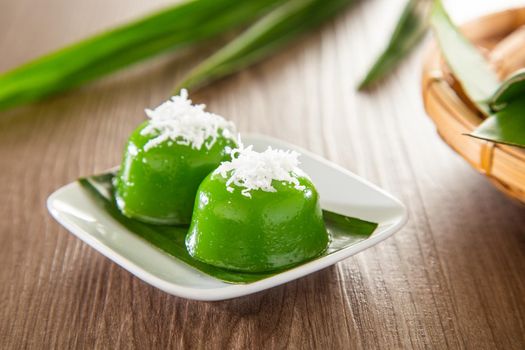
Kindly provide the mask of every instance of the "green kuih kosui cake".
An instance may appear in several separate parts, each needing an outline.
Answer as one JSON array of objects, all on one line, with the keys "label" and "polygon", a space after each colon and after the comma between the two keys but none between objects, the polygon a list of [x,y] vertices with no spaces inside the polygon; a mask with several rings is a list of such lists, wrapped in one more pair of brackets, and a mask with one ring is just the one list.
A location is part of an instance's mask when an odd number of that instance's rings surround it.
[{"label": "green kuih kosui cake", "polygon": [[196,192],[201,181],[223,161],[229,159],[231,150],[237,147],[235,126],[221,117],[204,111],[205,105],[192,105],[187,96],[187,92],[183,90],[180,96],[176,96],[152,110],[146,110],[149,120],[138,127],[129,138],[120,169],[115,181],[115,194],[117,205],[124,215],[146,222],[157,224],[190,224]]},{"label": "green kuih kosui cake", "polygon": [[317,191],[307,175],[298,168],[298,153],[270,149],[259,154],[248,147],[232,152],[232,161],[224,162],[202,182],[198,190],[190,229],[186,238],[186,247],[193,258],[209,264],[232,270],[248,272],[265,272],[289,267],[318,256],[326,249],[329,240],[323,219]]}]

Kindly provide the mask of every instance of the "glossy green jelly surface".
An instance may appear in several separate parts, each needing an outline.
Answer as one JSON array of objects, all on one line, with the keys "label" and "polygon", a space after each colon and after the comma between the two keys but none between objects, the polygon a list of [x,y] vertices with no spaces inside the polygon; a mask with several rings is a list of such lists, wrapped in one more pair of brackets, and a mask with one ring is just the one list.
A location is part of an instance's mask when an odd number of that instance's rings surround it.
[{"label": "glossy green jelly surface", "polygon": [[149,123],[145,122],[134,131],[128,141],[119,173],[115,180],[115,194],[117,205],[124,215],[149,223],[182,225],[190,223],[196,193],[201,181],[223,161],[230,159],[228,148],[236,148],[236,143],[230,139],[219,136],[213,146],[209,150],[204,146],[199,150],[171,141],[167,141],[146,151],[143,146],[156,135],[140,135],[141,130]]},{"label": "glossy green jelly surface", "polygon": [[226,190],[226,180],[219,175],[209,175],[200,185],[195,204],[191,226],[186,238],[186,246],[191,256],[200,261],[219,267],[237,271],[260,273],[289,267],[313,258],[324,252],[330,240],[324,222],[317,192],[311,181],[303,177],[298,178],[305,190],[297,190],[291,184],[274,181],[272,185],[278,191],[269,193],[261,190],[251,190],[251,198],[241,195],[241,189],[232,185],[236,189],[231,193]]}]

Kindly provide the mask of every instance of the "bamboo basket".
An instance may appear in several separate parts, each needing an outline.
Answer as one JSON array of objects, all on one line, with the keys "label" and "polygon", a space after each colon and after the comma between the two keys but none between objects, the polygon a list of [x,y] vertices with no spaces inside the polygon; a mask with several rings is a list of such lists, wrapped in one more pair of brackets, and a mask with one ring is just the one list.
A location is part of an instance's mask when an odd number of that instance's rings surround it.
[{"label": "bamboo basket", "polygon": [[[525,203],[525,150],[517,147],[498,144],[477,139],[464,135],[474,129],[483,120],[483,116],[466,97],[444,63],[436,44],[431,43],[424,60],[422,79],[422,91],[425,109],[435,124],[439,135],[450,147],[464,158],[477,170],[483,174],[499,189],[513,198]],[[488,15],[468,23],[461,27],[462,32],[486,54],[501,78],[521,67],[525,67],[525,8],[518,8]]]}]

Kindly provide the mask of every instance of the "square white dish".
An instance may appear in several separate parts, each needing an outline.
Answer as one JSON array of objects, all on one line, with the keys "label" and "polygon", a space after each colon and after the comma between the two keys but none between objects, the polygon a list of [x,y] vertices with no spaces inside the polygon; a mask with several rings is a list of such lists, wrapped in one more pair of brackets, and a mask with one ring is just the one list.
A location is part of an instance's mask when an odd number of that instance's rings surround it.
[{"label": "square white dish", "polygon": [[258,135],[250,135],[243,137],[244,145],[254,144],[254,150],[263,151],[268,147],[297,150],[300,154],[301,168],[311,177],[319,193],[323,209],[358,218],[379,223],[375,232],[367,239],[331,254],[314,260],[262,280],[246,284],[229,284],[216,279],[161,251],[124,227],[96,205],[93,200],[77,182],[70,183],[51,194],[47,202],[48,209],[55,219],[80,239],[116,263],[142,280],[170,294],[190,299],[201,300],[223,300],[255,293],[296,279],[329,266],[366,249],[389,237],[403,226],[407,218],[407,211],[403,204],[391,195],[356,175],[324,159],[298,147],[270,137]]}]

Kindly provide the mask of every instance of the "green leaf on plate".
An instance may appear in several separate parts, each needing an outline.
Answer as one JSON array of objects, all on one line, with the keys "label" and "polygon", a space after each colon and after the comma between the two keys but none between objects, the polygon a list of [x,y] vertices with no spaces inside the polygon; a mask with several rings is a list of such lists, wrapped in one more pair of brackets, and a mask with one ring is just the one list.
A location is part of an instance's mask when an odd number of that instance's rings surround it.
[{"label": "green leaf on plate", "polygon": [[525,99],[515,99],[504,108],[490,116],[486,119],[469,135],[478,138],[494,142],[517,146],[525,148]]},{"label": "green leaf on plate", "polygon": [[327,225],[331,225],[347,232],[352,232],[357,235],[361,235],[368,236],[377,228],[378,224],[371,222],[351,217],[349,217],[332,212],[324,210],[323,213],[323,217]]},{"label": "green leaf on plate", "polygon": [[358,87],[359,90],[364,90],[368,88],[378,81],[382,79],[397,66],[404,57],[416,46],[426,33],[428,28],[428,20],[432,6],[432,0],[409,0],[406,5],[400,17],[388,44],[385,49],[377,59],[365,77],[360,83]]},{"label": "green leaf on plate", "polygon": [[176,94],[183,88],[191,89],[200,87],[213,81],[238,71],[257,62],[273,53],[287,44],[293,39],[318,26],[341,11],[344,7],[358,0],[288,0],[273,10],[228,44],[191,70],[175,89]]},{"label": "green leaf on plate", "polygon": [[499,79],[479,50],[461,34],[456,26],[452,22],[444,8],[441,0],[435,0],[431,16],[431,23],[442,53],[448,65],[468,96],[484,114],[489,115],[490,111],[489,103],[494,93],[500,85]]},{"label": "green leaf on plate", "polygon": [[[283,271],[274,271],[270,273],[245,273],[232,271],[212,266],[193,259],[186,250],[185,239],[188,227],[174,226],[160,226],[143,223],[124,216],[119,210],[115,204],[112,185],[114,173],[107,173],[77,180],[99,207],[128,230],[169,255],[208,275],[229,283],[249,283],[269,277]],[[362,220],[345,216],[323,210],[326,225],[331,236],[331,240],[328,248],[320,257],[328,255],[367,239],[377,229],[377,224]]]},{"label": "green leaf on plate", "polygon": [[197,1],[185,1],[157,13],[84,40],[42,57],[0,75],[0,110],[36,100],[75,87],[156,54],[200,43],[207,39],[213,38],[232,29],[237,28],[259,17],[281,0],[254,0],[248,1],[226,0],[201,0]]},{"label": "green leaf on plate", "polygon": [[491,104],[492,110],[497,111],[501,110],[505,107],[512,102],[525,97],[525,69],[521,69],[514,73],[503,82],[493,96],[491,100]]}]

